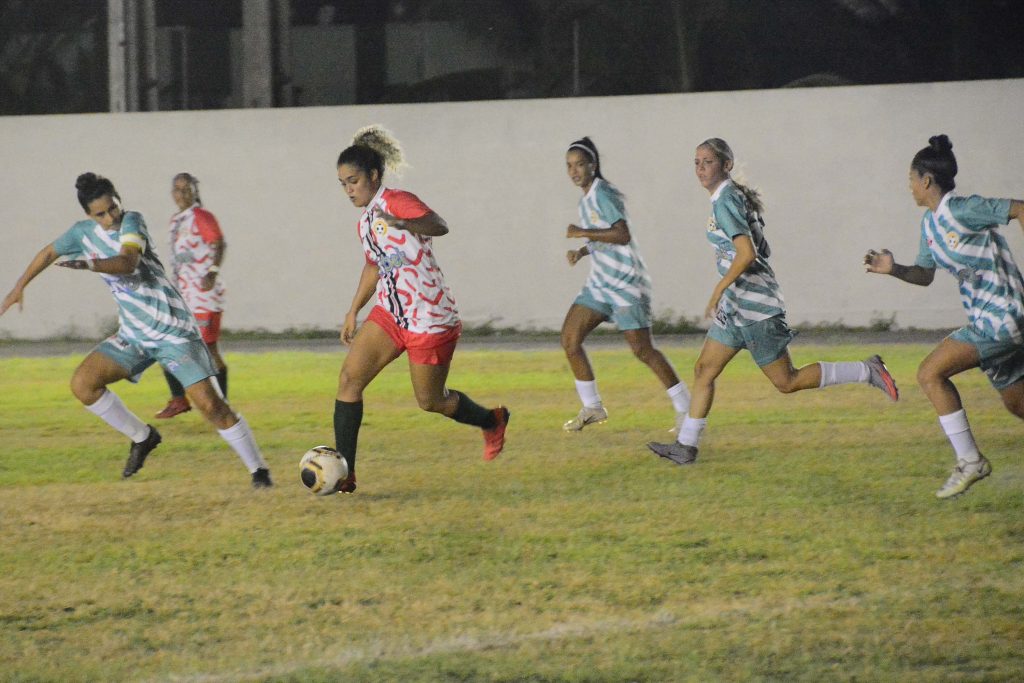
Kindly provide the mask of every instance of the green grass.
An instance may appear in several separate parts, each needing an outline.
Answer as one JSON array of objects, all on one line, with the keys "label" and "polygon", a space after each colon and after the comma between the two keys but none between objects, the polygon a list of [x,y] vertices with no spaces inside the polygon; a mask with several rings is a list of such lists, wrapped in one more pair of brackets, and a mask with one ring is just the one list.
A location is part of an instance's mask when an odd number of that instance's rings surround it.
[{"label": "green grass", "polygon": [[[722,377],[698,466],[682,468],[659,460],[642,446],[647,440],[670,440],[671,408],[655,378],[623,349],[591,353],[611,420],[573,436],[559,428],[578,409],[570,374],[560,351],[458,351],[449,383],[485,404],[506,403],[513,412],[506,453],[494,463],[482,462],[479,432],[416,409],[403,359],[388,368],[368,390],[360,447],[360,489],[355,495],[317,499],[300,488],[296,463],[307,447],[332,441],[331,414],[340,353],[230,354],[232,403],[250,420],[279,485],[268,492],[252,492],[240,462],[194,412],[161,425],[165,440],[136,478],[119,481],[126,441],[76,404],[66,386],[78,358],[0,359],[0,680],[397,681],[783,681],[862,680],[963,681],[1020,680],[1024,667],[1024,430],[976,370],[957,380],[980,444],[995,466],[994,474],[956,502],[933,499],[952,463],[951,449],[912,378],[926,346],[896,345],[882,350],[904,393],[897,405],[865,385],[779,396],[743,353]],[[117,385],[117,393],[141,416],[153,414],[165,401],[161,375],[151,371],[139,386]],[[867,348],[795,346],[795,361],[863,358]],[[671,360],[688,375],[698,349],[667,347]]]}]

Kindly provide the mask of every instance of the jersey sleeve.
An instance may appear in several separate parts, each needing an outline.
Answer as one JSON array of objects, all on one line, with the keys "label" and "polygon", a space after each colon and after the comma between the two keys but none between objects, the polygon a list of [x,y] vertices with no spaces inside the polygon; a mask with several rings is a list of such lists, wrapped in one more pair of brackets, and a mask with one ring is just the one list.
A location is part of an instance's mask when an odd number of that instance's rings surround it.
[{"label": "jersey sleeve", "polygon": [[385,197],[388,213],[400,219],[413,219],[420,218],[432,212],[432,210],[415,195],[409,192],[398,190],[394,190],[387,193]]},{"label": "jersey sleeve", "polygon": [[215,217],[211,212],[197,207],[194,211],[195,224],[203,241],[209,244],[214,242],[223,241],[223,234]]},{"label": "jersey sleeve", "polygon": [[937,268],[929,245],[927,235],[925,228],[928,222],[927,214],[922,220],[922,224],[920,233],[919,250],[917,257],[914,264],[916,266],[933,270]]},{"label": "jersey sleeve", "polygon": [[124,214],[119,233],[119,243],[123,246],[129,245],[135,247],[144,252],[147,245],[147,233],[145,223],[140,213],[131,211]]},{"label": "jersey sleeve", "polygon": [[53,242],[53,246],[56,253],[61,256],[79,255],[82,251],[80,223],[76,223]]},{"label": "jersey sleeve", "polygon": [[713,204],[713,212],[716,224],[730,239],[734,239],[742,234],[752,238],[751,231],[746,219],[746,207],[738,193],[728,193]]},{"label": "jersey sleeve", "polygon": [[602,183],[597,189],[595,196],[598,211],[602,219],[610,225],[612,225],[621,220],[626,220],[625,209],[624,203],[620,194],[609,188],[606,183]]},{"label": "jersey sleeve", "polygon": [[986,198],[976,195],[965,197],[950,197],[949,202],[949,209],[955,219],[966,227],[978,230],[993,227],[998,224],[1007,224],[1009,220],[1010,200]]}]

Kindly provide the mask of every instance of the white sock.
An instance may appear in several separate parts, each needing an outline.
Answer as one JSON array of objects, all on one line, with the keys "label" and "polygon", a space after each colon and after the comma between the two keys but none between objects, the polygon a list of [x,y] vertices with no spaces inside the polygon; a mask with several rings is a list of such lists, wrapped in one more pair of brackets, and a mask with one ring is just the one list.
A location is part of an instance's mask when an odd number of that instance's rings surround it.
[{"label": "white sock", "polygon": [[584,381],[576,380],[575,383],[577,392],[584,407],[598,407],[602,405],[602,401],[598,392],[596,380],[588,381]]},{"label": "white sock", "polygon": [[674,408],[677,413],[683,413],[688,410],[691,396],[689,391],[685,383],[681,381],[675,385],[667,389],[667,393],[673,404]]},{"label": "white sock", "polygon": [[696,447],[707,423],[707,418],[693,418],[687,413],[677,437],[677,442],[681,444]]},{"label": "white sock", "polygon": [[947,415],[939,416],[939,422],[950,441],[956,454],[958,461],[971,462],[978,462],[981,455],[974,440],[964,409],[955,412]]},{"label": "white sock", "polygon": [[819,387],[823,387],[851,383],[865,383],[869,380],[870,372],[867,364],[861,361],[853,362],[818,362],[821,369],[821,379]]},{"label": "white sock", "polygon": [[85,408],[102,419],[109,425],[136,443],[141,443],[149,436],[150,428],[129,410],[117,395],[106,388],[100,398],[91,405],[86,405]]},{"label": "white sock", "polygon": [[269,469],[263,457],[247,422],[244,417],[240,416],[238,422],[230,428],[217,431],[221,436],[238,455],[251,474],[260,468]]}]

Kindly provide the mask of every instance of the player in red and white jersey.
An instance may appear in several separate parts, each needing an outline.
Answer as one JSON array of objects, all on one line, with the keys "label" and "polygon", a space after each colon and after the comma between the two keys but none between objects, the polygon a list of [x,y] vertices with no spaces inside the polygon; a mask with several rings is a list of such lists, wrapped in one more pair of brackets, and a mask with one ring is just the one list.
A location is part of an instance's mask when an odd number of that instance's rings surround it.
[{"label": "player in red and white jersey", "polygon": [[[215,363],[218,384],[223,395],[227,397],[227,366],[219,352],[218,346],[224,297],[224,286],[219,274],[226,246],[223,234],[215,216],[203,207],[198,188],[199,180],[189,173],[183,172],[174,176],[171,195],[179,210],[170,220],[170,260],[174,282],[196,319],[203,339],[210,351]],[[166,406],[156,414],[157,418],[167,419],[192,409],[183,388],[171,373],[164,372],[172,397]]]},{"label": "player in red and white jersey", "polygon": [[[338,179],[352,204],[364,210],[357,226],[366,261],[341,331],[341,341],[350,347],[340,373],[334,417],[336,448],[347,459],[350,475],[338,488],[347,493],[356,489],[355,466],[357,440],[363,413],[363,391],[382,369],[407,351],[414,393],[420,408],[484,430],[484,460],[494,460],[503,449],[510,412],[503,405],[489,410],[473,402],[465,393],[446,388],[446,380],[461,328],[456,305],[433,254],[432,238],[449,233],[447,223],[412,193],[387,188],[382,184],[385,169],[394,171],[402,165],[402,150],[390,133],[377,125],[358,130],[352,145],[342,151],[337,162]],[[357,314],[373,297],[376,302],[365,323],[357,330]]]}]

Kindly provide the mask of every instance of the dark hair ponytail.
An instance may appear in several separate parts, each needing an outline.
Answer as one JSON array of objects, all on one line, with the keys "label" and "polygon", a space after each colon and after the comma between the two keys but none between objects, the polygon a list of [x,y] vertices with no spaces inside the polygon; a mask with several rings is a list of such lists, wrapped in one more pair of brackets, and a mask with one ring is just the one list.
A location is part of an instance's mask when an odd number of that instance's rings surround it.
[{"label": "dark hair ponytail", "polygon": [[90,172],[80,174],[77,178],[75,185],[77,192],[77,198],[84,211],[88,212],[88,205],[93,201],[105,195],[109,195],[115,198],[120,202],[120,198],[112,183],[109,179]]},{"label": "dark hair ponytail", "polygon": [[930,174],[941,190],[945,193],[955,189],[955,177],[958,171],[956,159],[952,151],[953,146],[947,135],[941,134],[929,138],[929,145],[916,153],[910,167],[920,175]]}]

